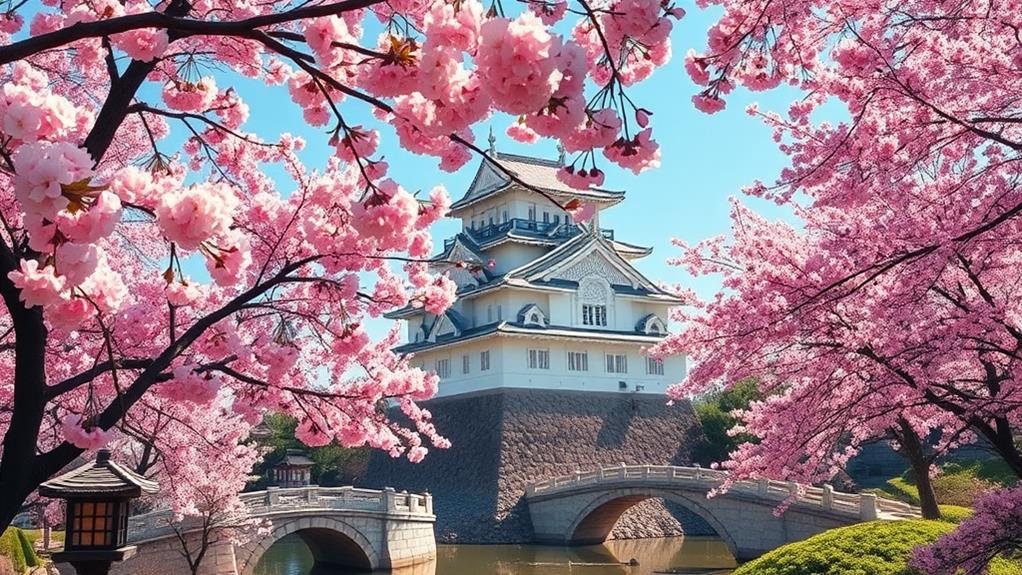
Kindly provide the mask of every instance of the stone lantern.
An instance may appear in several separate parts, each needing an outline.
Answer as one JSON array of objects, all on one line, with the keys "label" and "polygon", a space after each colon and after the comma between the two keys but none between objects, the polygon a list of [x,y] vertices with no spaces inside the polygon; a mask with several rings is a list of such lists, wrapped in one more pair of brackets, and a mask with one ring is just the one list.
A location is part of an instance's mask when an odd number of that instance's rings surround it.
[{"label": "stone lantern", "polygon": [[69,562],[79,575],[104,575],[108,573],[112,562],[124,560],[134,554],[135,548],[126,545],[130,501],[146,493],[152,494],[158,491],[157,484],[112,461],[108,449],[98,451],[96,460],[42,484],[39,489],[40,496],[64,499],[66,503],[66,525],[64,550],[53,556],[54,562]]}]

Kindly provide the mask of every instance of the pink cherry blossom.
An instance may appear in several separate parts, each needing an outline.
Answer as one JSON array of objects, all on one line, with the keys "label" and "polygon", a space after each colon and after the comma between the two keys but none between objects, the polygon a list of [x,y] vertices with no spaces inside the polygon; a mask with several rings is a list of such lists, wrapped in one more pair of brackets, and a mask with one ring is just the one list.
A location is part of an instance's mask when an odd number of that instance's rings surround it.
[{"label": "pink cherry blossom", "polygon": [[555,52],[555,40],[533,13],[525,12],[516,19],[494,18],[482,24],[480,45],[476,56],[483,87],[492,100],[495,108],[511,114],[523,114],[537,111],[547,103],[559,84],[561,77]]},{"label": "pink cherry blossom", "polygon": [[575,189],[586,190],[594,186],[598,187],[603,184],[605,176],[603,172],[597,168],[593,167],[588,169],[582,168],[577,169],[573,166],[565,166],[557,171],[556,176],[558,180]]},{"label": "pink cherry blossom", "polygon": [[200,244],[214,236],[226,233],[232,221],[233,213],[239,202],[237,196],[226,183],[194,185],[164,194],[156,210],[157,223],[165,237],[169,240],[175,242],[185,249],[193,250],[198,248]]},{"label": "pink cherry blossom", "polygon": [[78,286],[96,270],[100,256],[100,248],[92,244],[86,244],[64,243],[57,247],[55,257],[57,268],[57,273],[64,278],[68,286]]},{"label": "pink cherry blossom", "polygon": [[209,108],[215,100],[218,94],[216,82],[213,78],[206,76],[195,82],[180,80],[169,82],[164,86],[162,95],[165,103],[172,109],[188,112],[200,112]]},{"label": "pink cherry blossom", "polygon": [[529,8],[538,16],[544,24],[549,26],[555,24],[561,20],[567,12],[568,2],[563,0],[556,0],[552,1],[542,0],[529,1]]},{"label": "pink cherry blossom", "polygon": [[56,275],[54,268],[50,265],[40,268],[38,260],[21,260],[20,271],[13,271],[8,273],[8,277],[20,291],[20,300],[28,307],[51,305],[58,302],[62,299],[66,284],[66,279]]},{"label": "pink cherry blossom", "polygon": [[79,448],[85,450],[95,450],[106,446],[110,441],[113,435],[111,431],[107,431],[95,426],[86,429],[83,425],[82,416],[75,414],[66,414],[62,420],[61,429],[62,434],[67,441]]},{"label": "pink cherry blossom", "polygon": [[14,192],[24,210],[51,220],[56,218],[58,212],[69,205],[69,200],[64,193],[64,188],[76,183],[88,180],[92,175],[92,160],[84,150],[72,144],[64,142],[57,143],[39,142],[19,147],[13,157],[17,175],[14,180]]},{"label": "pink cherry blossom", "polygon": [[612,144],[604,148],[604,155],[609,159],[622,167],[630,169],[633,173],[638,174],[648,169],[658,167],[660,163],[660,153],[659,146],[651,137],[652,129],[647,127],[630,140],[620,138]]}]

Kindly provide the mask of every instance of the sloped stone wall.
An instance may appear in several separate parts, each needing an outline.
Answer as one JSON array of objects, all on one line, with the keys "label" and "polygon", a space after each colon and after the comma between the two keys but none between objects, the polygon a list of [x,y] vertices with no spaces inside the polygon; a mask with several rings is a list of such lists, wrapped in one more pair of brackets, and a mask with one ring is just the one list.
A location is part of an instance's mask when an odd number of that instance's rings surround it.
[{"label": "sloped stone wall", "polygon": [[[416,465],[378,453],[372,456],[364,483],[370,487],[392,486],[399,490],[433,492],[437,539],[442,542],[487,543],[518,543],[531,541],[532,531],[524,496],[527,483],[602,465],[625,464],[690,464],[691,448],[703,437],[697,419],[687,401],[668,406],[664,396],[545,390],[507,389],[438,399],[426,403],[439,430],[453,442],[450,451],[432,450],[424,462]],[[655,500],[637,504],[623,515],[612,536],[622,538],[635,538],[708,533],[709,526],[682,508]]]}]

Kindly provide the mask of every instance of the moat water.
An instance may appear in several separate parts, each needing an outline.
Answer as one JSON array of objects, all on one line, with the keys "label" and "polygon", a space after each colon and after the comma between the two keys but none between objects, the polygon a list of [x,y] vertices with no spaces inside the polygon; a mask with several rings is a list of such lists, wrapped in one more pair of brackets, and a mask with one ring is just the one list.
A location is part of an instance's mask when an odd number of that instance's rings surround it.
[{"label": "moat water", "polygon": [[[439,545],[435,562],[383,573],[398,575],[651,575],[667,573],[689,575],[723,575],[731,572],[736,564],[722,540],[706,537],[650,539],[609,541],[601,545],[580,547],[559,547],[528,545]],[[290,535],[278,541],[265,553],[256,569],[256,575],[349,575],[352,571],[316,567],[309,549],[296,535]],[[638,565],[627,565],[633,558]]]}]

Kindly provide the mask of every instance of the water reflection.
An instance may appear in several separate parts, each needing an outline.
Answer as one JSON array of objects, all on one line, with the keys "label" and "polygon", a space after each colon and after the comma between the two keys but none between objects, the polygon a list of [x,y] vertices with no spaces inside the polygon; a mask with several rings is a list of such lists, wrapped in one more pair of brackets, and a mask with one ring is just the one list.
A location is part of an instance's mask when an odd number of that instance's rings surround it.
[{"label": "water reflection", "polygon": [[[651,575],[659,573],[729,573],[735,563],[723,542],[714,538],[665,538],[655,539],[609,541],[601,545],[581,547],[557,547],[526,545],[440,545],[435,561],[393,571],[391,575],[566,575]],[[349,575],[350,571],[313,567],[312,555],[299,537],[292,535],[277,541],[263,556],[256,568],[256,575]],[[634,558],[639,565],[627,565]]]}]

